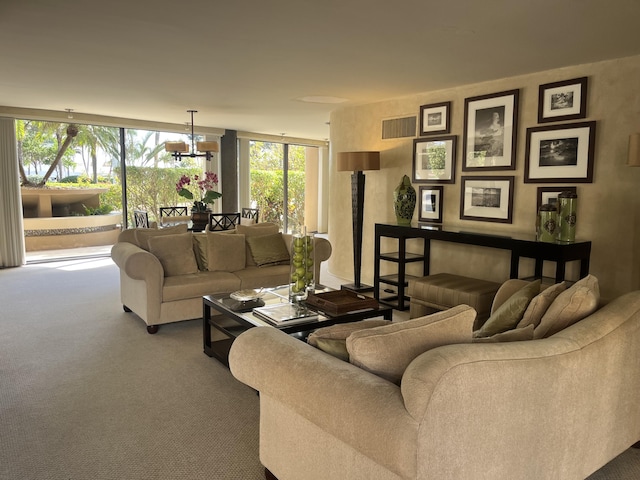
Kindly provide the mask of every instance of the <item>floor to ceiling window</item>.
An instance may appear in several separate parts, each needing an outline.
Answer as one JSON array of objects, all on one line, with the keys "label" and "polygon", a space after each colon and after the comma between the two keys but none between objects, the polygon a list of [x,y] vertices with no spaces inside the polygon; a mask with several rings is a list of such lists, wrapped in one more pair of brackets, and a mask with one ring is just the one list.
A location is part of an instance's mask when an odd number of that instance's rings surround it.
[{"label": "floor to ceiling window", "polygon": [[133,210],[145,210],[151,222],[158,221],[160,206],[191,206],[192,202],[176,194],[176,184],[182,175],[195,176],[212,167],[211,162],[207,162],[201,157],[185,157],[180,162],[164,150],[166,140],[192,142],[189,134],[130,129],[123,128],[32,120],[15,120],[20,180],[22,191],[25,243],[29,258],[29,252],[69,249],[107,244],[116,238],[118,229],[133,225]]},{"label": "floor to ceiling window", "polygon": [[249,146],[250,181],[250,194],[251,204],[260,210],[260,221],[277,223],[284,231],[292,232],[298,231],[305,226],[305,204],[308,200],[305,195],[306,176],[305,171],[307,146],[260,141],[250,141]]}]

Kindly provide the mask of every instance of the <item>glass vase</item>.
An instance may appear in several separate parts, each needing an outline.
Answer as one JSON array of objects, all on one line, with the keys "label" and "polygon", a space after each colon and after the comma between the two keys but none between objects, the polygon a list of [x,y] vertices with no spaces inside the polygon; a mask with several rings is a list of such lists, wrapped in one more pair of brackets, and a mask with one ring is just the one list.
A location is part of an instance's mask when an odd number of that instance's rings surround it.
[{"label": "glass vase", "polygon": [[303,231],[292,235],[290,280],[289,287],[289,300],[293,303],[299,303],[307,299],[308,294],[315,292],[315,262],[314,239],[313,234],[307,234],[305,228]]}]

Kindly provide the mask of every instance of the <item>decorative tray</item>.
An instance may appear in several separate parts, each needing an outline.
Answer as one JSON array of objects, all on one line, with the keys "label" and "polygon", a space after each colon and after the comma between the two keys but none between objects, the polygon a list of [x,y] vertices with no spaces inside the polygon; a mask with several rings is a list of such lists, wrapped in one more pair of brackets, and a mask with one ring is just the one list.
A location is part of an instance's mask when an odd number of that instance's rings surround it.
[{"label": "decorative tray", "polygon": [[379,305],[377,300],[373,298],[358,294],[349,290],[337,290],[323,293],[309,294],[306,300],[306,304],[320,311],[329,315],[338,315],[360,311],[364,311],[378,308]]}]

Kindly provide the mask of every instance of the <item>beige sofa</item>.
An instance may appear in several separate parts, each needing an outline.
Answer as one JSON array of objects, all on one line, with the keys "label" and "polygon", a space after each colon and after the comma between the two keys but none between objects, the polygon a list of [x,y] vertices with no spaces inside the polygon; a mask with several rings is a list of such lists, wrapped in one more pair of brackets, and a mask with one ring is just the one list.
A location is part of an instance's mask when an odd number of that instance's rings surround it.
[{"label": "beige sofa", "polygon": [[[260,459],[266,469],[281,480],[347,479],[351,480],[414,479],[498,480],[583,479],[640,440],[640,290],[620,297],[581,320],[543,339],[497,343],[463,343],[436,347],[414,357],[397,384],[322,351],[275,329],[259,328],[244,332],[234,343],[229,357],[232,375],[260,392]],[[460,315],[467,315],[468,307],[460,306]],[[469,329],[473,320],[463,319]],[[395,325],[374,328],[394,329]]]},{"label": "beige sofa", "polygon": [[[269,223],[251,225],[239,225],[232,231],[192,233],[183,225],[160,229],[130,229],[122,231],[111,251],[112,258],[120,270],[121,300],[125,311],[132,311],[146,322],[148,333],[156,333],[159,325],[202,317],[202,295],[252,288],[271,287],[287,284],[290,277],[289,259],[291,244],[291,235],[279,233],[276,225]],[[327,260],[331,254],[331,246],[327,239],[316,237],[315,242],[315,278],[319,283],[321,262]]]}]

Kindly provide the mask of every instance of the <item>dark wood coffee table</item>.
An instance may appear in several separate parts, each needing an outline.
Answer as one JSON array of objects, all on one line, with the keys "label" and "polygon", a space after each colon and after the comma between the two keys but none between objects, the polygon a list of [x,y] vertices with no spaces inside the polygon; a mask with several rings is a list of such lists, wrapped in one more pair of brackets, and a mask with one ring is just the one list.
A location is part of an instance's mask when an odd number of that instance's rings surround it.
[{"label": "dark wood coffee table", "polygon": [[[303,321],[297,321],[292,324],[274,325],[254,315],[252,311],[242,312],[234,311],[229,307],[234,303],[230,298],[230,293],[223,293],[203,296],[203,343],[204,353],[215,358],[228,367],[228,355],[232,344],[236,337],[250,328],[257,327],[266,327],[277,328],[286,333],[305,339],[309,332],[321,327],[379,317],[392,321],[393,308],[381,304],[376,308],[369,310],[348,313],[332,316],[319,312],[316,318]],[[266,305],[274,305],[278,303],[288,303],[288,286],[266,289],[263,298]],[[323,287],[321,291],[330,291],[331,289]]]}]

